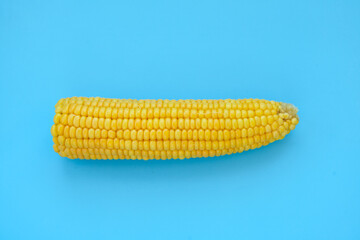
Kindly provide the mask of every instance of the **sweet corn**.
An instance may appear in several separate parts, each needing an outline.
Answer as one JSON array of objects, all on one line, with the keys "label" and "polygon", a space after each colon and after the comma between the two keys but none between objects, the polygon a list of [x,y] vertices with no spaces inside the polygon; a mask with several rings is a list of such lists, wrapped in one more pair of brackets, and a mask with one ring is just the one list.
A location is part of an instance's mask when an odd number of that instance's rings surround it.
[{"label": "sweet corn", "polygon": [[180,159],[196,157],[220,156],[227,154],[238,153],[263,146],[285,137],[299,122],[297,108],[290,104],[272,101],[255,99],[223,100],[142,100],[112,99],[95,97],[73,97],[59,100],[55,107],[54,124],[51,129],[54,144],[53,148],[60,156],[72,159],[137,159],[141,160],[156,159]]}]

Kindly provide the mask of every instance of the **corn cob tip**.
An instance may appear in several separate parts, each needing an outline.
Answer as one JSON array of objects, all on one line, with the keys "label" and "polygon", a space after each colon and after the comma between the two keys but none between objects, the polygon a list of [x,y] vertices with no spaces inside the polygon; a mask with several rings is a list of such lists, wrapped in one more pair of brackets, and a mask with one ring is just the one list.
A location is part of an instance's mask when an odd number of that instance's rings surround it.
[{"label": "corn cob tip", "polygon": [[298,114],[297,116],[298,108],[294,106],[295,105],[289,103],[285,103],[281,102],[280,105],[280,112],[283,113],[288,113],[290,117],[299,119]]}]

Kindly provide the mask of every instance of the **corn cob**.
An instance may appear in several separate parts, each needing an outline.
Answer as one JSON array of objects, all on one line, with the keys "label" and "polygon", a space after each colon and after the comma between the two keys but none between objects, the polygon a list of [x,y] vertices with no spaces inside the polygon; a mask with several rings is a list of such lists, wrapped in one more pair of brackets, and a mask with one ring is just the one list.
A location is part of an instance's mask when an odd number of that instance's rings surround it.
[{"label": "corn cob", "polygon": [[233,100],[139,100],[76,97],[59,99],[55,107],[54,124],[51,129],[54,145],[54,150],[63,157],[85,159],[180,159],[196,157],[220,156],[227,154],[238,153],[263,146],[285,137],[298,124],[297,108],[290,104],[272,101],[255,99]]}]

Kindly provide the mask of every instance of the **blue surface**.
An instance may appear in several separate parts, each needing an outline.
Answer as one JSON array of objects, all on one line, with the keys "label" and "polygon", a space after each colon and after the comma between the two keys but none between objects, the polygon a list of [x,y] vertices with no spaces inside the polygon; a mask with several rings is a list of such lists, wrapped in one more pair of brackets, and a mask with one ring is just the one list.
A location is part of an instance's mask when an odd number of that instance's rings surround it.
[{"label": "blue surface", "polygon": [[[1,0],[0,5],[0,131],[0,240],[41,239],[245,239],[360,239],[360,174],[359,141],[360,95],[360,1],[108,1],[17,1]],[[119,98],[258,98],[289,102],[300,108],[300,122],[296,130],[283,140],[254,151],[224,157],[178,161],[75,161],[59,157],[53,150],[50,130],[54,113],[54,106],[58,99],[72,96],[97,96]]]}]

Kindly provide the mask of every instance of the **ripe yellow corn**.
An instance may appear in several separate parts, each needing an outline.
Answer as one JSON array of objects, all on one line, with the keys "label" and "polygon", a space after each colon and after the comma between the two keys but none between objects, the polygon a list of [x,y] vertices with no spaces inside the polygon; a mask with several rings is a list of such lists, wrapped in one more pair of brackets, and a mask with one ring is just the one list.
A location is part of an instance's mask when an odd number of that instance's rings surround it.
[{"label": "ripe yellow corn", "polygon": [[54,150],[64,157],[84,159],[180,159],[198,157],[219,156],[258,148],[285,137],[298,123],[297,108],[290,104],[257,99],[227,100],[142,100],[112,99],[95,97],[73,97],[59,100],[55,107],[54,124],[51,129],[54,143]]}]

